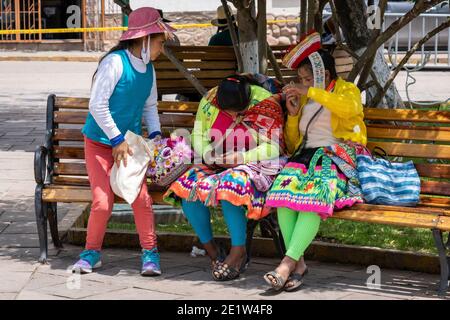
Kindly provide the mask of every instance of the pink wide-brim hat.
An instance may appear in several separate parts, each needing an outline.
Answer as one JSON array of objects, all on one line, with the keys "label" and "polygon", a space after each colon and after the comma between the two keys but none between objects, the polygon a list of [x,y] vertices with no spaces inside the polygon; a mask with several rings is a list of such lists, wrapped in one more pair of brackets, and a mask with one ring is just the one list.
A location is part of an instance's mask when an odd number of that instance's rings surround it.
[{"label": "pink wide-brim hat", "polygon": [[168,32],[167,33],[171,34],[176,31],[176,30],[163,21],[157,9],[149,7],[141,7],[131,12],[129,16],[128,25],[128,30],[123,33],[120,39],[120,41],[135,39],[143,37],[151,34]]}]

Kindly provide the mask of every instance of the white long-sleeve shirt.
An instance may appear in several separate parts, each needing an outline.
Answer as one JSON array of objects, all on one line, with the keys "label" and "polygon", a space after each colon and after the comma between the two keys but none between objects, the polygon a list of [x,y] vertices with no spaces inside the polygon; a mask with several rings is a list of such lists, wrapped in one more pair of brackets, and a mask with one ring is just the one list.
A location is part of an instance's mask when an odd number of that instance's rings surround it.
[{"label": "white long-sleeve shirt", "polygon": [[[109,100],[113,92],[123,73],[123,66],[121,56],[114,54],[110,54],[103,59],[98,68],[91,91],[91,95],[89,105],[89,110],[92,115],[99,126],[104,132],[110,140],[120,135],[125,135],[125,132],[120,132],[110,113],[109,104]],[[144,121],[150,134],[161,130],[157,106],[157,92],[156,77],[153,65],[153,84],[148,98],[145,103],[143,113]],[[140,73],[146,73],[147,66],[142,59],[136,57],[127,50],[126,51],[133,67]]]}]

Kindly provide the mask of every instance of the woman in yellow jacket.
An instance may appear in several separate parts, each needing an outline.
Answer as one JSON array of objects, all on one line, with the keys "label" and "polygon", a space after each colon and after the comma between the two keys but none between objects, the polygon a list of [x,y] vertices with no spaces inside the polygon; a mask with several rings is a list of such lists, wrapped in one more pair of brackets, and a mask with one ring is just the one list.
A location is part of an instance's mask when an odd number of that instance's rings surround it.
[{"label": "woman in yellow jacket", "polygon": [[354,84],[337,77],[334,59],[328,52],[321,49],[320,35],[314,32],[309,34],[283,58],[283,65],[298,70],[299,84],[285,86],[284,91],[288,113],[284,131],[287,150],[291,157],[286,165],[275,181],[267,195],[266,205],[277,208],[278,221],[287,250],[285,256],[278,267],[264,276],[267,283],[277,290],[295,291],[302,283],[303,277],[308,271],[303,258],[303,254],[317,234],[321,220],[330,217],[334,210],[362,202],[362,198],[350,181],[354,182],[356,176],[356,155],[367,142],[366,128],[363,119],[363,109],[359,90]]}]

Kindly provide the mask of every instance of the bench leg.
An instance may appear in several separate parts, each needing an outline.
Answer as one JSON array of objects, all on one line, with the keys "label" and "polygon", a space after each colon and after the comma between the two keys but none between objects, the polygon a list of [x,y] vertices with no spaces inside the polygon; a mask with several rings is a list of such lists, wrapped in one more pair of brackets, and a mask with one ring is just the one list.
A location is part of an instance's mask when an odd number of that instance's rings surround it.
[{"label": "bench leg", "polygon": [[286,251],[284,244],[284,239],[283,241],[282,235],[279,229],[278,224],[274,218],[274,215],[269,215],[261,220],[260,222],[261,228],[268,230],[271,235],[273,239],[274,245],[281,260],[284,256]]},{"label": "bench leg", "polygon": [[48,249],[47,232],[47,204],[42,201],[42,193],[43,185],[37,185],[35,192],[35,209],[37,228],[38,232],[40,249],[40,253],[39,262],[43,264],[47,262]]},{"label": "bench leg", "polygon": [[440,263],[441,276],[438,294],[441,296],[445,296],[447,292],[448,288],[449,272],[449,259],[446,253],[446,246],[443,240],[442,231],[437,229],[432,230],[436,246],[438,251]]},{"label": "bench leg", "polygon": [[63,247],[59,237],[58,229],[57,210],[57,203],[48,203],[47,207],[48,219],[49,222],[51,235],[53,243],[56,248],[61,248]]},{"label": "bench leg", "polygon": [[251,257],[251,251],[252,243],[254,232],[259,222],[260,221],[249,219],[247,223],[247,227],[246,246],[247,256],[249,260]]}]

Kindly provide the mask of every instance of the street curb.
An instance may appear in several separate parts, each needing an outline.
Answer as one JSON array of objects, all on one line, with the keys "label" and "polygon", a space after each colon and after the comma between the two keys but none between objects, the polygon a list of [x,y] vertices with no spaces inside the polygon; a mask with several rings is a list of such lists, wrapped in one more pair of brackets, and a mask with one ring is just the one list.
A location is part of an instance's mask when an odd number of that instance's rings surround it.
[{"label": "street curb", "polygon": [[33,61],[42,62],[98,62],[101,56],[96,57],[94,56],[82,56],[78,57],[74,56],[0,56],[0,61],[21,62],[29,62]]}]

